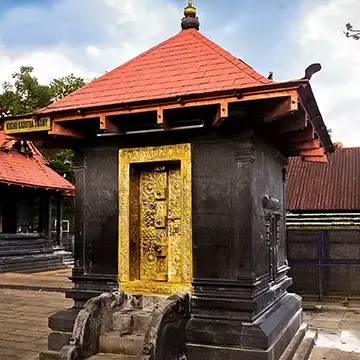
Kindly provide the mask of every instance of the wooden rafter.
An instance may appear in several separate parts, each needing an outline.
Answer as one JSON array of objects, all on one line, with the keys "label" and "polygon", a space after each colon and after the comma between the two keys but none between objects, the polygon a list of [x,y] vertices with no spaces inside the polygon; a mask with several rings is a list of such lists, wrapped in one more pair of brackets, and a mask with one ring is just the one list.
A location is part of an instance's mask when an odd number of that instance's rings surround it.
[{"label": "wooden rafter", "polygon": [[294,143],[308,141],[314,140],[315,136],[314,128],[309,124],[308,125],[305,129],[303,129],[289,133],[284,136],[284,141],[287,143]]},{"label": "wooden rafter", "polygon": [[217,112],[213,121],[213,126],[220,126],[228,116],[228,103],[226,100],[222,100],[218,106]]},{"label": "wooden rafter", "polygon": [[317,148],[319,149],[304,150],[300,150],[299,153],[301,156],[308,157],[320,157],[325,155],[324,149],[322,148]]},{"label": "wooden rafter", "polygon": [[294,113],[298,110],[298,103],[297,94],[292,94],[294,95],[288,96],[280,100],[279,101],[274,108],[267,113],[264,117],[264,122],[269,123],[275,121],[286,116],[290,115]]},{"label": "wooden rafter", "polygon": [[300,130],[306,128],[307,124],[307,120],[303,113],[299,112],[296,113],[288,116],[287,116],[278,120],[274,125],[278,133],[281,134]]},{"label": "wooden rafter", "polygon": [[115,123],[106,116],[104,115],[100,115],[100,130],[111,133],[124,133],[119,125]]},{"label": "wooden rafter", "polygon": [[85,137],[79,132],[65,125],[60,124],[56,122],[53,122],[52,126],[52,130],[49,130],[48,133],[50,135],[54,135],[66,137],[71,138],[81,138]]},{"label": "wooden rafter", "polygon": [[292,145],[295,149],[300,150],[311,150],[320,148],[321,145],[319,139],[312,139],[314,140],[310,140],[299,142],[293,143]]},{"label": "wooden rafter", "polygon": [[159,107],[157,110],[157,124],[165,129],[168,129],[169,127],[164,116],[164,112],[163,108]]}]

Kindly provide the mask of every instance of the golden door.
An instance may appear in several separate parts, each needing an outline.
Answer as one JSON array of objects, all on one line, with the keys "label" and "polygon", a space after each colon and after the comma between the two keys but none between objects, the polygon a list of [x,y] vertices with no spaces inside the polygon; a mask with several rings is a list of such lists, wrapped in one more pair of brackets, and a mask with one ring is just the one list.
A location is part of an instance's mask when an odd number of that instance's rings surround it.
[{"label": "golden door", "polygon": [[191,223],[191,162],[189,145],[175,145],[171,146],[152,148],[124,149],[120,151],[119,202],[119,272],[120,288],[129,293],[175,294],[181,292],[191,292],[192,264]]},{"label": "golden door", "polygon": [[[169,258],[171,257],[175,262],[181,260],[180,248],[181,202],[181,190],[180,163],[168,164],[161,165],[150,165],[141,171],[139,180],[140,184],[139,188],[140,196],[140,229],[139,233],[140,237],[140,262],[140,280],[151,281],[169,281]],[[171,277],[171,282],[181,282],[181,274],[173,273]],[[169,254],[169,249],[176,253]],[[172,246],[169,248],[170,242]],[[180,270],[176,268],[173,270]]]}]

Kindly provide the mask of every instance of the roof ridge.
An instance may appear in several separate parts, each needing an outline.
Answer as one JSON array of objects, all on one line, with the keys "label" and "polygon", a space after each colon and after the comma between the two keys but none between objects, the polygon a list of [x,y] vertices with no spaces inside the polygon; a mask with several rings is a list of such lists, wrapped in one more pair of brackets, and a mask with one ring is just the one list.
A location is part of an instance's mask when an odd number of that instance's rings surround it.
[{"label": "roof ridge", "polygon": [[[192,35],[200,40],[207,46],[224,58],[241,71],[245,72],[245,73],[250,76],[255,80],[260,81],[262,81],[254,77],[252,73],[247,70],[250,69],[255,73],[267,80],[264,75],[263,75],[259,73],[251,66],[244,61],[236,57],[230,53],[230,52],[218,45],[213,41],[208,38],[204,35],[197,31],[196,30],[196,34],[194,31],[189,31]],[[232,57],[235,62],[235,63],[229,60],[221,51],[226,52],[228,56]],[[241,68],[239,67],[239,63],[240,63],[246,66],[245,68]],[[213,46],[211,46],[206,42],[210,42]],[[201,36],[196,36],[196,35],[200,35]],[[267,82],[271,82],[270,80]]]}]

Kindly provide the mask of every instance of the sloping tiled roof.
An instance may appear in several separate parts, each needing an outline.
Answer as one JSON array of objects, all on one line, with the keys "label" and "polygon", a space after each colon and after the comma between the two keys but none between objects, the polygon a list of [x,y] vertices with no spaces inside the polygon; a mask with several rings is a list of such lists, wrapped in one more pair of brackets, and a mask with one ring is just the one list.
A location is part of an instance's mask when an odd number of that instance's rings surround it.
[{"label": "sloping tiled roof", "polygon": [[360,210],[360,148],[343,148],[330,155],[328,163],[315,163],[303,162],[300,157],[290,158],[288,172],[287,195],[287,207],[289,211],[345,211]]},{"label": "sloping tiled roof", "polygon": [[42,113],[87,107],[101,106],[149,100],[164,99],[169,97],[245,88],[271,83],[272,82],[252,69],[249,65],[238,59],[208,39],[194,28],[180,32],[176,35],[83,87],[68,96],[40,111]]},{"label": "sloping tiled roof", "polygon": [[43,188],[60,191],[68,195],[73,195],[75,189],[73,185],[47,166],[45,159],[43,157],[37,148],[30,142],[28,142],[30,149],[34,156],[27,157],[12,147],[17,140],[10,139],[5,135],[3,131],[0,131],[0,183],[40,188]]}]

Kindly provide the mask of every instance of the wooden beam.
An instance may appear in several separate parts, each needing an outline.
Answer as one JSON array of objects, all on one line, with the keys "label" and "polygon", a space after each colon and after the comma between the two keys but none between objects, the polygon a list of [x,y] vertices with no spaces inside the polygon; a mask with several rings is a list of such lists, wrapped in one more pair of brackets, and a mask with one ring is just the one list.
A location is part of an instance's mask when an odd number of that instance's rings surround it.
[{"label": "wooden beam", "polygon": [[309,162],[325,163],[329,163],[328,162],[327,156],[323,155],[325,156],[320,156],[304,157],[303,159],[304,161]]},{"label": "wooden beam", "polygon": [[219,105],[217,111],[217,112],[213,121],[213,126],[220,126],[228,116],[228,102],[224,100],[222,100]]},{"label": "wooden beam", "polygon": [[320,157],[325,155],[324,149],[322,148],[317,148],[319,149],[305,150],[300,150],[299,154],[302,156],[307,157]]},{"label": "wooden beam", "polygon": [[168,129],[169,127],[164,116],[164,109],[160,107],[157,110],[157,124],[165,129]]},{"label": "wooden beam", "polygon": [[66,137],[71,138],[81,138],[85,137],[81,133],[66,126],[61,125],[58,123],[53,121],[52,128],[52,130],[49,130],[48,133],[49,135],[53,135]]},{"label": "wooden beam", "polygon": [[120,126],[116,124],[106,116],[104,115],[100,115],[100,130],[111,133],[123,133],[125,132],[121,130]]},{"label": "wooden beam", "polygon": [[321,145],[319,139],[313,139],[315,140],[310,140],[301,142],[297,142],[292,144],[292,147],[297,150],[309,150],[316,149],[320,148]]},{"label": "wooden beam", "polygon": [[289,96],[283,99],[281,99],[275,107],[265,115],[264,120],[264,122],[269,123],[277,120],[285,116],[290,115],[294,113],[298,110],[298,103],[297,94],[295,95]]},{"label": "wooden beam", "polygon": [[305,115],[301,112],[297,112],[297,113],[287,116],[278,120],[274,125],[275,129],[277,130],[278,134],[282,134],[299,130],[306,128],[307,124],[307,120]]},{"label": "wooden beam", "polygon": [[309,125],[304,129],[289,133],[284,136],[284,141],[287,143],[293,143],[313,140],[315,138],[315,134],[314,129],[311,124],[307,124]]},{"label": "wooden beam", "polygon": [[228,103],[240,103],[250,101],[272,99],[297,96],[297,89],[279,90],[273,90],[258,92],[253,91],[253,92],[244,93],[244,97],[240,98],[234,96],[230,97],[225,97],[221,99],[217,98],[211,98],[200,100],[191,100],[183,102],[169,103],[161,105],[157,105],[149,106],[139,105],[118,109],[92,112],[86,113],[82,115],[54,115],[55,119],[60,122],[90,119],[95,119],[101,116],[115,116],[157,111],[160,107],[164,111],[180,108],[199,107],[201,106],[216,105],[224,101]]}]

